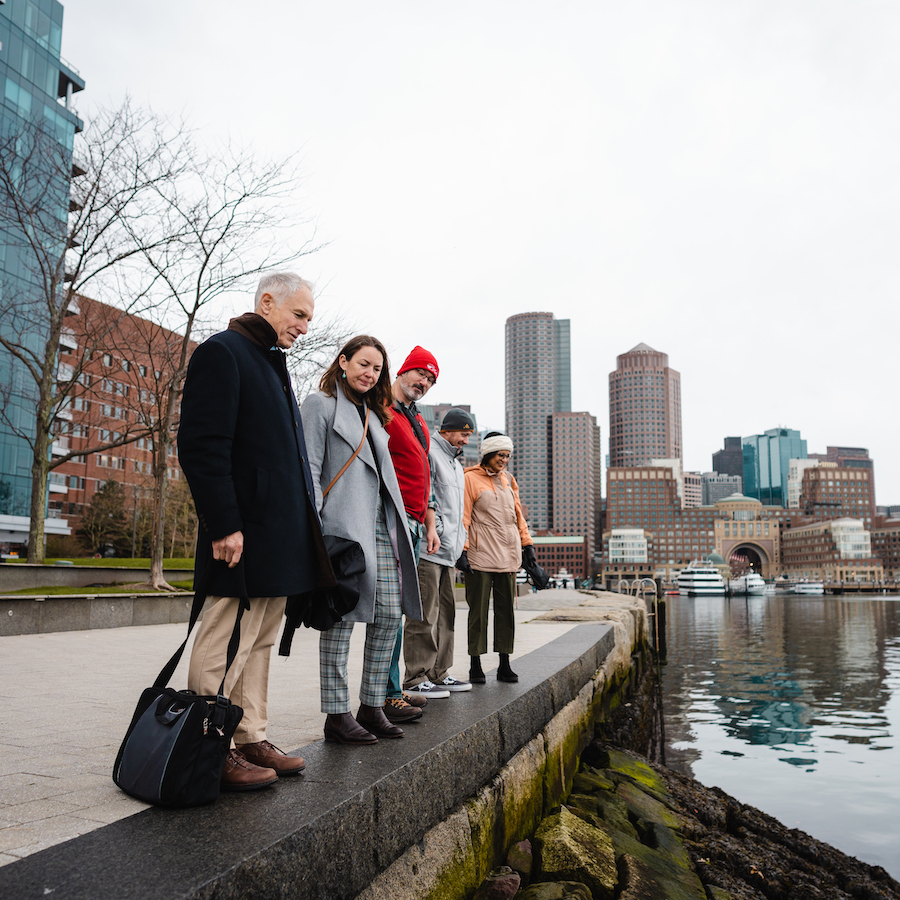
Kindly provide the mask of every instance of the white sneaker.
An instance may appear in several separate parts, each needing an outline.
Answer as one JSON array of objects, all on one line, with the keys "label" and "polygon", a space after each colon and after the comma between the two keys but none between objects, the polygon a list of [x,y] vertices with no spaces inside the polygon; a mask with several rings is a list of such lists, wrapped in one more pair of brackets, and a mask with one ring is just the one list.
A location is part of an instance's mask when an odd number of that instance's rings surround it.
[{"label": "white sneaker", "polygon": [[456,679],[448,675],[440,684],[438,687],[443,688],[451,692],[460,692],[472,690],[472,683],[466,680],[462,680]]},{"label": "white sneaker", "polygon": [[429,680],[425,680],[417,685],[406,689],[409,693],[415,693],[424,695],[429,699],[435,699],[448,698],[450,695],[450,690],[436,685]]}]

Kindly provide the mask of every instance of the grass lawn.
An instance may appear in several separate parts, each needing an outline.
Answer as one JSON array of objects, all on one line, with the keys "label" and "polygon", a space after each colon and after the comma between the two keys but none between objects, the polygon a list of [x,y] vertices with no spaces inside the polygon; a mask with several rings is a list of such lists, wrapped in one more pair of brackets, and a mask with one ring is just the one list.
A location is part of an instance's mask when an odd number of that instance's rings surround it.
[{"label": "grass lawn", "polygon": [[[79,566],[137,568],[150,568],[150,558],[82,558],[72,557],[65,560]],[[168,558],[163,561],[165,569],[183,569],[192,570],[194,566],[194,558]],[[28,561],[24,559],[9,559],[2,562],[19,563],[24,563]],[[52,565],[57,562],[57,558],[47,558],[43,564]]]},{"label": "grass lawn", "polygon": [[[83,587],[61,586],[54,586],[38,587],[6,592],[6,596],[26,596],[85,595],[143,593],[166,595],[169,591],[162,591],[152,592],[145,588],[135,590],[133,585],[123,584],[112,584],[100,586]],[[172,587],[184,591],[193,591],[193,584],[192,580],[168,582]]]}]

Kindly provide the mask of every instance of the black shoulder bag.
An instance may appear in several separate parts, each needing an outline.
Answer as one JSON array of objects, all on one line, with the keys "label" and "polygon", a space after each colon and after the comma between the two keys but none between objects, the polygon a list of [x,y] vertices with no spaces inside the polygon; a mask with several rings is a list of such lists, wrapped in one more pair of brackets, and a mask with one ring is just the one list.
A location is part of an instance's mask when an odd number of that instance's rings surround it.
[{"label": "black shoulder bag", "polygon": [[249,606],[243,571],[243,560],[239,563],[242,592],[234,627],[227,650],[226,670],[216,696],[198,695],[191,691],[179,691],[167,686],[183,654],[189,637],[203,607],[213,559],[195,593],[185,641],[160,672],[153,685],[143,691],[115,761],[112,780],[126,793],[145,802],[161,806],[186,807],[209,803],[219,798],[221,778],[232,737],[243,715],[242,708],[231,703],[223,694],[225,677],[236,656],[240,640],[240,624],[243,613]]}]

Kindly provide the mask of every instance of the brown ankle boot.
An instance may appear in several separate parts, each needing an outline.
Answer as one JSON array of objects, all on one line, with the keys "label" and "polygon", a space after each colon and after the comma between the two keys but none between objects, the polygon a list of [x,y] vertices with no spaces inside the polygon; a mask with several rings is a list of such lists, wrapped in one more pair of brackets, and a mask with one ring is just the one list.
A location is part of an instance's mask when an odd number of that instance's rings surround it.
[{"label": "brown ankle boot", "polygon": [[324,728],[324,736],[326,741],[339,742],[337,743],[364,745],[377,743],[377,737],[360,725],[349,712],[341,714],[328,714]]},{"label": "brown ankle boot", "polygon": [[374,707],[361,704],[356,717],[358,722],[370,732],[380,737],[398,738],[404,736],[403,730],[388,719],[385,715],[382,707]]}]

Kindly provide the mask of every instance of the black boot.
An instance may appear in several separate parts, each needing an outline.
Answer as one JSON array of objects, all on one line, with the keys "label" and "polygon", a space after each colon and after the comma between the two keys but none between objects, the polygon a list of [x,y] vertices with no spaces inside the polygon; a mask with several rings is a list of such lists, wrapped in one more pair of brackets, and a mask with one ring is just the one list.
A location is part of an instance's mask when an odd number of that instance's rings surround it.
[{"label": "black boot", "polygon": [[470,660],[469,681],[473,684],[485,684],[485,677],[480,660],[480,656],[471,656]]},{"label": "black boot", "polygon": [[509,654],[500,654],[500,664],[497,673],[497,679],[504,682],[515,683],[519,680],[518,675],[510,668]]}]

